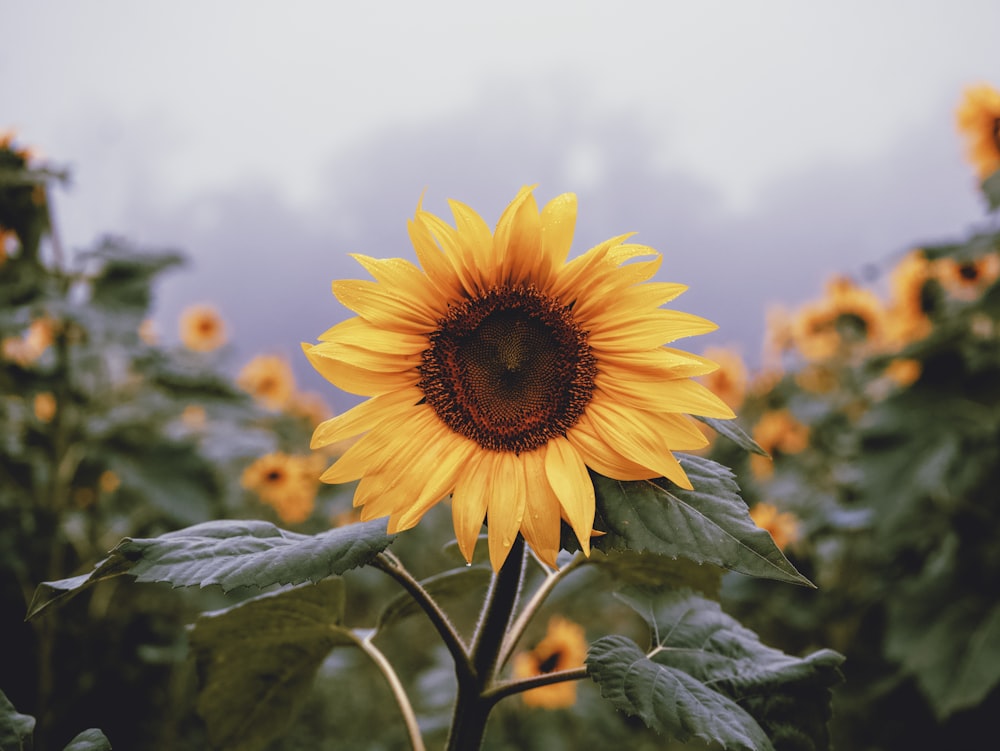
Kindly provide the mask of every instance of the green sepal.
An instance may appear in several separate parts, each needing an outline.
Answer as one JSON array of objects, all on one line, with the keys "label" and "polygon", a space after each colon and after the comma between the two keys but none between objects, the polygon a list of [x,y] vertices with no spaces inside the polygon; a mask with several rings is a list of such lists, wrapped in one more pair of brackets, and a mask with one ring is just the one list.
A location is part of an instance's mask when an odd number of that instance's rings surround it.
[{"label": "green sepal", "polygon": [[190,633],[190,644],[197,666],[199,689],[196,707],[205,724],[213,748],[224,748],[228,751],[260,751],[285,732],[310,694],[317,671],[333,648],[357,643],[355,636],[342,625],[345,605],[345,587],[342,579],[335,578],[259,596],[223,611],[199,616]]},{"label": "green sepal", "polygon": [[241,587],[262,588],[278,584],[298,584],[318,581],[366,564],[395,539],[385,531],[386,520],[380,519],[340,527],[314,535],[305,535],[281,529],[268,522],[252,520],[226,520],[207,522],[152,538],[124,538],[90,574],[40,584],[27,611],[29,620],[52,605],[67,599],[99,580],[127,573],[141,582],[166,582],[175,587],[219,585],[226,592]]}]

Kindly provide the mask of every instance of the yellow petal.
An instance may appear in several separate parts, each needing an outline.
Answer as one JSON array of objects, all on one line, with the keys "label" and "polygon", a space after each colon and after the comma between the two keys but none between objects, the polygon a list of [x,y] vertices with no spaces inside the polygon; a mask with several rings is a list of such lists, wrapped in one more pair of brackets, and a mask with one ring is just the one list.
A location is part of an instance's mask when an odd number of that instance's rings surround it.
[{"label": "yellow petal", "polygon": [[[525,505],[525,477],[522,465],[518,457],[510,452],[494,452],[488,455],[492,458],[491,486],[489,492],[487,518],[490,558],[494,571],[499,571],[509,553],[522,524]],[[488,468],[490,463],[484,462],[484,468]]]},{"label": "yellow petal", "polygon": [[541,241],[542,253],[549,270],[556,269],[566,262],[571,248],[577,216],[577,198],[575,194],[567,193],[556,197],[547,203],[541,213]]},{"label": "yellow petal", "polygon": [[411,334],[379,328],[356,316],[336,324],[318,337],[321,342],[334,342],[379,352],[404,355],[418,353],[428,348],[429,342],[426,334]]},{"label": "yellow petal", "polygon": [[338,415],[321,423],[315,428],[310,445],[313,449],[323,447],[369,431],[381,422],[399,417],[419,402],[424,397],[423,392],[415,388],[389,392],[375,396]]},{"label": "yellow petal", "polygon": [[549,442],[546,447],[545,460],[545,471],[548,482],[559,501],[561,507],[585,554],[589,555],[590,538],[594,520],[596,504],[594,489],[583,459],[567,438],[558,437]]},{"label": "yellow petal", "polygon": [[682,312],[664,309],[657,309],[641,316],[635,316],[625,320],[616,319],[606,316],[591,320],[588,342],[594,349],[627,352],[654,348],[679,338],[712,332],[717,329],[717,325],[701,317]]},{"label": "yellow petal", "polygon": [[596,392],[594,397],[588,406],[587,413],[601,438],[619,453],[671,480],[682,487],[691,489],[692,487],[683,470],[662,438],[634,420],[630,420],[631,411],[621,409],[610,399],[598,397],[600,392]]},{"label": "yellow petal", "polygon": [[463,289],[457,273],[447,256],[443,253],[425,224],[415,220],[409,220],[407,224],[408,233],[416,254],[418,261],[431,281],[435,285],[443,299],[448,300],[456,299],[461,296]]},{"label": "yellow petal", "polygon": [[541,221],[537,205],[530,187],[524,187],[501,215],[494,234],[494,251],[500,262],[500,274],[503,282],[516,284],[530,277],[539,258],[541,238]]},{"label": "yellow petal", "polygon": [[459,548],[467,562],[471,562],[476,542],[481,531],[486,514],[490,495],[491,478],[486,471],[492,468],[492,460],[486,452],[480,452],[472,455],[467,466],[459,476],[453,493],[452,504],[453,525]]},{"label": "yellow petal", "polygon": [[657,472],[635,462],[613,449],[598,433],[585,413],[567,433],[567,439],[578,452],[587,466],[600,474],[613,479],[624,480],[638,480],[651,479],[659,476]]},{"label": "yellow petal", "polygon": [[416,525],[427,511],[454,490],[458,478],[471,457],[481,452],[477,444],[455,433],[447,433],[434,447],[434,461],[428,463],[430,470],[419,484],[415,482],[421,491],[407,506],[397,521],[390,524],[390,533],[411,528]]},{"label": "yellow petal", "polygon": [[303,343],[303,350],[312,366],[325,378],[342,390],[358,395],[373,396],[391,391],[400,390],[418,384],[420,377],[419,373],[414,369],[400,373],[394,372],[381,372],[364,369],[336,360],[312,354],[312,345]]},{"label": "yellow petal", "polygon": [[439,319],[444,312],[446,307],[437,291],[426,274],[408,260],[397,258],[379,259],[360,254],[350,254],[359,264],[363,266],[384,289],[390,289],[400,296],[404,296],[420,309],[421,314],[433,320]]},{"label": "yellow petal", "polygon": [[387,288],[375,282],[360,280],[339,280],[332,283],[333,293],[343,305],[377,327],[408,333],[427,333],[434,330],[438,316],[428,314],[412,294],[406,294],[399,290]]},{"label": "yellow petal", "polygon": [[362,369],[385,373],[407,371],[416,369],[421,363],[421,352],[407,354],[382,352],[333,341],[325,341],[310,347],[308,353],[311,357],[321,357],[348,364]]},{"label": "yellow petal", "polygon": [[561,514],[559,498],[552,489],[546,475],[546,449],[543,448],[521,455],[524,466],[526,485],[526,501],[521,531],[526,541],[541,561],[555,568],[560,545]]}]

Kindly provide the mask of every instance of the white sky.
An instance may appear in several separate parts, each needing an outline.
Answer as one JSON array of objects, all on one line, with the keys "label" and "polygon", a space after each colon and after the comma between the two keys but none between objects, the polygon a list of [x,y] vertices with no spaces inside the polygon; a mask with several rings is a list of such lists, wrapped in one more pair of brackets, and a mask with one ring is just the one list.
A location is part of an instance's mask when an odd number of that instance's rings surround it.
[{"label": "white sky", "polygon": [[143,190],[167,203],[195,193],[263,179],[297,206],[321,204],[321,166],[377,129],[439,119],[468,106],[491,80],[537,95],[538,111],[510,111],[511,124],[523,128],[544,114],[552,80],[571,80],[590,108],[640,123],[657,137],[651,158],[714,182],[734,207],[750,209],[759,186],[811,161],[862,158],[885,151],[910,123],[953,108],[963,85],[982,80],[1000,84],[1000,4],[994,0],[818,3],[799,0],[648,2],[509,0],[488,5],[465,2],[193,2],[0,0],[0,128],[11,127],[58,162],[72,165],[76,186],[71,231],[83,239],[121,224],[130,193]]}]

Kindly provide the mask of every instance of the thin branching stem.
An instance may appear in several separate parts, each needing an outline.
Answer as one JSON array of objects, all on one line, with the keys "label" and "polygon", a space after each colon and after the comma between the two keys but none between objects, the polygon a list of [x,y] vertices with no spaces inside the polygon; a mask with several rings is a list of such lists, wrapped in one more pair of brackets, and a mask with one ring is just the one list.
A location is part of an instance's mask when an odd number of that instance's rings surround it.
[{"label": "thin branching stem", "polygon": [[411,596],[428,617],[432,624],[438,632],[455,663],[457,676],[471,678],[474,671],[469,651],[446,614],[431,596],[403,565],[396,556],[386,550],[376,556],[372,565],[387,574],[399,583]]},{"label": "thin branching stem", "polygon": [[484,692],[482,698],[492,705],[507,696],[543,686],[574,680],[580,680],[588,676],[588,669],[584,666],[546,673],[514,681],[509,681],[497,684]]},{"label": "thin branching stem", "polygon": [[546,567],[546,578],[528,601],[507,633],[505,637],[498,656],[497,667],[502,668],[509,660],[517,644],[532,618],[559,582],[572,571],[589,561],[582,553],[578,553],[567,565],[554,571],[550,570]]},{"label": "thin branching stem", "polygon": [[365,638],[357,640],[357,644],[376,665],[387,681],[403,717],[413,751],[425,751],[425,747],[416,716],[407,694],[397,674],[390,663],[381,651],[372,643],[373,633]]}]

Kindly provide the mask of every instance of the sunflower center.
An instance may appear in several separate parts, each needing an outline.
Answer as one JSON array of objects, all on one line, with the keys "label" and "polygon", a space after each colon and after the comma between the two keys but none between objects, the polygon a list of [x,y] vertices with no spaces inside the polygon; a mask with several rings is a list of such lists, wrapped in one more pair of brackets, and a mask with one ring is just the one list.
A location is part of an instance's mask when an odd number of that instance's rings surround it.
[{"label": "sunflower center", "polygon": [[529,286],[494,287],[483,294],[451,308],[430,337],[431,345],[422,355],[420,386],[428,403],[451,429],[490,450],[519,452],[530,451],[563,434],[575,424],[592,397],[597,362],[587,342],[587,333],[580,329],[567,306]]},{"label": "sunflower center", "polygon": [[959,275],[964,281],[972,282],[977,280],[979,274],[977,265],[972,262],[967,262],[960,264],[958,269]]},{"label": "sunflower center", "polygon": [[540,673],[550,673],[554,671],[559,664],[562,652],[557,650],[545,659],[538,663],[538,669]]}]

